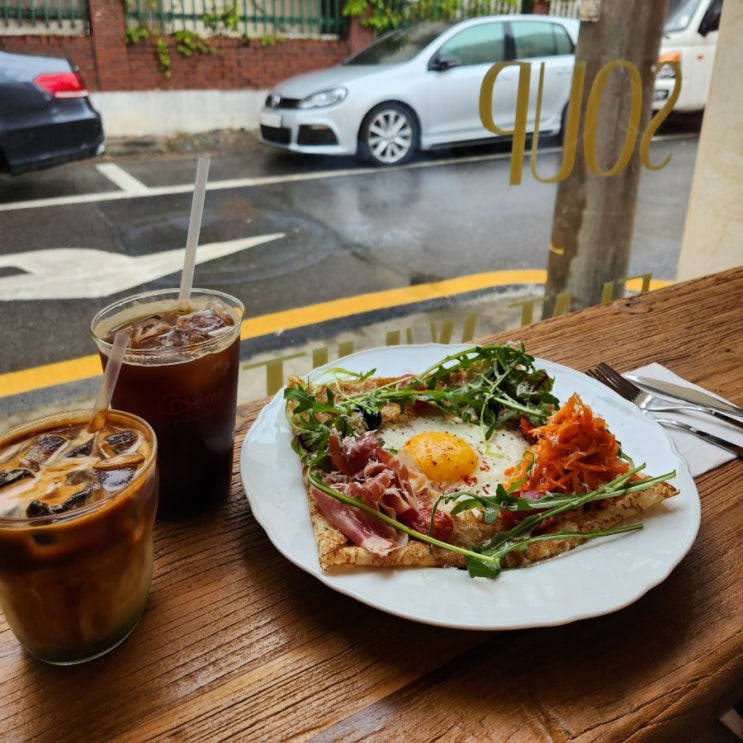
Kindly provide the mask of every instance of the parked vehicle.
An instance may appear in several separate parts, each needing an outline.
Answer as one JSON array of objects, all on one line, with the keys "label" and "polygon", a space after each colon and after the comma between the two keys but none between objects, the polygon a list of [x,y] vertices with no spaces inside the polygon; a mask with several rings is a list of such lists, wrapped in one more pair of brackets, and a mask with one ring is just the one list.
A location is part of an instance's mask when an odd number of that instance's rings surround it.
[{"label": "parked vehicle", "polygon": [[86,88],[77,68],[66,59],[4,52],[0,49],[0,170],[15,175],[98,155],[104,151],[104,134],[101,117],[91,104]]},{"label": "parked vehicle", "polygon": [[[680,65],[682,82],[679,96],[673,110],[679,112],[691,112],[705,109],[713,69],[723,0],[670,0],[669,8],[660,51],[660,62],[676,62]],[[672,66],[666,65],[660,68],[655,82],[654,107],[659,109],[670,96],[677,82]]]},{"label": "parked vehicle", "polygon": [[[569,96],[579,24],[578,20],[539,15],[506,15],[475,18],[456,23],[433,22],[391,31],[339,66],[294,77],[278,84],[270,91],[260,115],[261,139],[268,144],[296,152],[332,155],[355,155],[381,166],[406,162],[417,150],[494,140],[494,135],[483,126],[479,111],[480,88],[487,70],[498,62],[517,60],[530,62],[532,67],[528,122],[528,132],[534,132],[540,67],[543,62],[545,71],[539,130],[543,134],[560,133]],[[497,77],[493,93],[492,108],[495,125],[511,131],[515,123],[518,69],[504,69]]]}]

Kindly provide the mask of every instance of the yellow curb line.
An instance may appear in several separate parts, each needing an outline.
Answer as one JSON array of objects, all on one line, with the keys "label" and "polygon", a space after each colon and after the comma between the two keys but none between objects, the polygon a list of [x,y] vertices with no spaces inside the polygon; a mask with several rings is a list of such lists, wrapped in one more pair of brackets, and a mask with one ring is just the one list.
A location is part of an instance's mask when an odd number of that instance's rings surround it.
[{"label": "yellow curb line", "polygon": [[[498,286],[528,284],[543,285],[546,279],[546,271],[526,269],[482,273],[454,279],[364,294],[264,315],[247,319],[242,322],[241,340],[249,339],[363,313],[392,307],[421,302]],[[97,376],[101,373],[100,361],[97,354],[86,356],[0,375],[0,398]],[[651,289],[659,288],[672,282],[651,281]],[[639,290],[640,282],[629,281],[626,285],[633,290]]]}]

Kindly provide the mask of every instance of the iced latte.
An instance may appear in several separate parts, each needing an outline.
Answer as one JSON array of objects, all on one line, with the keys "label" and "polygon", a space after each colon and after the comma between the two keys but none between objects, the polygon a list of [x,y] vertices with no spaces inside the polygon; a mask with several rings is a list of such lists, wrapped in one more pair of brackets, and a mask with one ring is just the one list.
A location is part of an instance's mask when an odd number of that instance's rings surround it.
[{"label": "iced latte", "polygon": [[150,425],[133,415],[109,410],[103,428],[92,433],[88,429],[92,411],[72,411],[53,415],[21,425],[0,437],[0,606],[14,634],[29,652],[40,659],[55,664],[73,664],[99,656],[122,642],[137,625],[145,607],[151,583],[153,556],[153,526],[158,500],[156,439]]}]

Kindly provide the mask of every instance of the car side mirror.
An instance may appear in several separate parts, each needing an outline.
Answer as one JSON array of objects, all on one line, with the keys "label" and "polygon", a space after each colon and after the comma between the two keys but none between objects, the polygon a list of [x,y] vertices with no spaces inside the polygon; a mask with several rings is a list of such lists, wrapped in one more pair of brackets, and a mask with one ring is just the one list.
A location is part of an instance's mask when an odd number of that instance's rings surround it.
[{"label": "car side mirror", "polygon": [[458,57],[454,55],[435,55],[429,63],[429,69],[434,71],[441,72],[451,68],[459,66],[462,64],[462,60]]}]

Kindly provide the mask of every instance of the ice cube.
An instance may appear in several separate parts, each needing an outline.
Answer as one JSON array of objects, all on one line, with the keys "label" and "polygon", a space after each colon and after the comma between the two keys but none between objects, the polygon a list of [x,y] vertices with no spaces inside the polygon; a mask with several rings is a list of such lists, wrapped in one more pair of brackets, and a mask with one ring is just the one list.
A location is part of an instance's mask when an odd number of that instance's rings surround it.
[{"label": "ice cube", "polygon": [[102,487],[109,492],[114,492],[123,487],[131,481],[136,471],[136,467],[120,467],[122,468],[107,470],[101,470],[99,473],[99,481]]},{"label": "ice cube", "polygon": [[132,430],[124,430],[105,437],[105,441],[109,444],[115,453],[118,454],[128,449],[138,440],[138,436],[136,432]]},{"label": "ice cube", "polygon": [[178,326],[183,332],[185,338],[189,344],[199,343],[208,340],[225,332],[228,327],[234,325],[234,320],[228,315],[221,311],[219,306],[211,306],[201,310],[195,311],[178,319]]},{"label": "ice cube", "polygon": [[91,496],[98,487],[90,484],[85,486],[82,490],[70,496],[61,503],[52,507],[52,512],[56,514],[64,513],[84,506],[89,500]]},{"label": "ice cube", "polygon": [[33,477],[33,473],[29,469],[23,468],[13,468],[6,470],[0,470],[0,488],[4,486],[12,484],[22,479],[29,477]]},{"label": "ice cube", "polygon": [[26,516],[29,518],[52,515],[52,508],[45,502],[38,500],[32,500],[26,508]]},{"label": "ice cube", "polygon": [[66,454],[66,458],[81,457],[85,457],[90,456],[92,450],[93,440],[92,438],[87,441],[75,447]]},{"label": "ice cube", "polygon": [[64,481],[64,486],[89,485],[96,485],[98,482],[98,478],[95,472],[90,470],[76,470],[66,474]]},{"label": "ice cube", "polygon": [[134,430],[124,430],[108,435],[98,442],[100,451],[103,456],[108,459],[118,456],[129,451],[136,446],[139,440],[139,435]]},{"label": "ice cube", "polygon": [[92,482],[88,482],[77,492],[69,496],[61,503],[51,505],[48,503],[37,499],[32,501],[26,508],[26,517],[31,518],[42,517],[56,515],[80,508],[93,501],[93,496],[100,491],[100,486],[96,480]]},{"label": "ice cube", "polygon": [[129,346],[136,349],[157,348],[161,347],[172,331],[172,322],[168,321],[172,319],[172,316],[165,317],[158,315],[143,319],[132,323],[126,328],[130,333],[130,341]]},{"label": "ice cube", "polygon": [[69,440],[55,433],[43,433],[36,437],[31,445],[25,454],[25,460],[31,463],[40,464],[44,463],[50,456],[66,443]]}]

